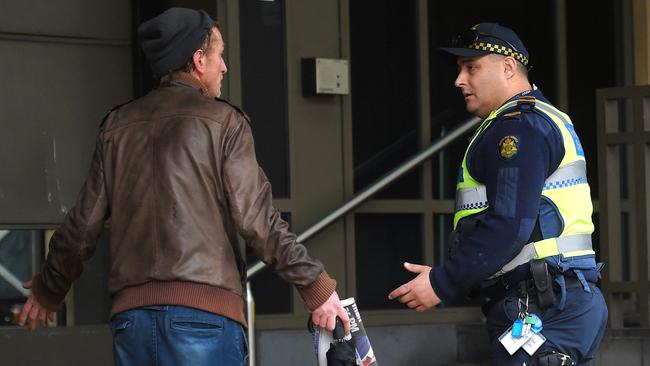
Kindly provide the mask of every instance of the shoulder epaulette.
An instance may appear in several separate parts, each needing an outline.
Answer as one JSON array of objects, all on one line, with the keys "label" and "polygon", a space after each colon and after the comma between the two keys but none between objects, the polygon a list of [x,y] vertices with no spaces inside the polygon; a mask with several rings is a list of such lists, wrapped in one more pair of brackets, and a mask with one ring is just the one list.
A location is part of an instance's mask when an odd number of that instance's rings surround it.
[{"label": "shoulder epaulette", "polygon": [[533,96],[525,95],[517,99],[517,103],[516,108],[518,111],[525,112],[529,112],[533,110],[535,106],[536,100],[537,99]]},{"label": "shoulder epaulette", "polygon": [[504,118],[512,118],[517,116],[521,114],[521,111],[517,110],[510,112],[503,115]]},{"label": "shoulder epaulette", "polygon": [[227,100],[218,97],[214,97],[215,100],[221,102],[228,104],[230,106],[244,116],[244,117],[249,124],[251,123],[249,116],[238,106],[233,104]]}]

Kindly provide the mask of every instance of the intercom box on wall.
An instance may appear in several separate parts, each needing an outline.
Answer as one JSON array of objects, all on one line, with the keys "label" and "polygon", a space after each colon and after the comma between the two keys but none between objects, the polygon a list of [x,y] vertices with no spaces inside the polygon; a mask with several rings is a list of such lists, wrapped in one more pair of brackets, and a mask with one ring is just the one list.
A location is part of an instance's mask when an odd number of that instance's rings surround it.
[{"label": "intercom box on wall", "polygon": [[302,58],[302,73],[303,95],[308,96],[328,94],[331,95],[349,95],[349,73],[348,60],[342,59],[312,58]]}]

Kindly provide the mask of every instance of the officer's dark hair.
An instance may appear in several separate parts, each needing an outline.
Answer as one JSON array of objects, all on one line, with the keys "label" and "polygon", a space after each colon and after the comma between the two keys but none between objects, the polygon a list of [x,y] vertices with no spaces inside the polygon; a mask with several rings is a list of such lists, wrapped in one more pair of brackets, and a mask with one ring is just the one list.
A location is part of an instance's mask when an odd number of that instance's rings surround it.
[{"label": "officer's dark hair", "polygon": [[[526,66],[517,60],[513,58],[515,61],[517,66],[517,71],[523,76],[527,78],[528,76],[528,71],[531,69],[527,66]],[[510,56],[506,56],[494,53],[490,54],[493,55],[500,57],[502,59],[508,57],[512,57]]]},{"label": "officer's dark hair", "polygon": [[527,78],[528,76],[529,67],[528,67],[524,65],[520,62],[517,62],[517,68],[520,73]]}]

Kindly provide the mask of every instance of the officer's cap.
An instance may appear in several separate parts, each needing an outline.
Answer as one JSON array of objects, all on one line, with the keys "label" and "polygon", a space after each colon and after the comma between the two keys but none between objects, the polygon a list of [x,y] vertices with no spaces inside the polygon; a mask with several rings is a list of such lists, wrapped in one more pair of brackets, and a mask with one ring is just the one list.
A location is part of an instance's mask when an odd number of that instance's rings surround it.
[{"label": "officer's cap", "polygon": [[479,23],[462,33],[452,40],[451,47],[440,49],[458,57],[471,57],[493,53],[513,57],[525,66],[528,66],[529,60],[529,55],[523,43],[513,30],[495,23]]}]

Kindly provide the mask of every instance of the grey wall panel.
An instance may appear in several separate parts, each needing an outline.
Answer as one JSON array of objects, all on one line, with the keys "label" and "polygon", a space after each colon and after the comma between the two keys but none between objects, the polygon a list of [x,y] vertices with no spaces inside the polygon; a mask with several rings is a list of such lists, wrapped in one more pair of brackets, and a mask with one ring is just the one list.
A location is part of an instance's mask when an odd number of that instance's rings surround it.
[{"label": "grey wall panel", "polygon": [[130,47],[117,47],[48,43],[4,41],[0,40],[0,56],[3,72],[0,76],[0,172],[0,224],[31,223],[59,223],[76,196],[88,169],[98,127],[103,117],[112,106],[129,100],[132,95],[132,68]]},{"label": "grey wall panel", "polygon": [[26,329],[13,328],[3,328],[0,337],[0,365],[37,366],[73,366],[82,365],[105,366],[114,365],[113,358],[111,333],[108,325],[97,325],[99,326],[60,327],[41,329],[31,332]]},{"label": "grey wall panel", "polygon": [[65,0],[51,1],[29,0],[2,0],[0,4],[0,32],[77,37],[89,38],[122,39],[128,40],[131,36],[131,2],[127,0]]},{"label": "grey wall panel", "polygon": [[[339,58],[340,52],[340,32],[338,18],[338,3],[333,1],[285,1],[286,15],[287,80],[290,152],[291,194],[294,205],[292,229],[301,232],[335,209],[344,200],[343,183],[342,109],[342,96],[322,96],[306,97],[302,95],[301,59],[307,57]],[[338,292],[346,298],[344,286],[345,260],[341,254],[345,252],[343,222],[339,221],[320,233],[308,242],[309,253],[322,261],[328,273],[339,281]]]},{"label": "grey wall panel", "polygon": [[[457,357],[457,330],[456,325],[450,324],[429,325],[365,327],[379,365],[412,365],[423,366],[454,365]],[[263,331],[258,332],[258,363],[263,366],[316,365],[316,356],[311,334],[305,329],[299,330],[285,330]]]}]

